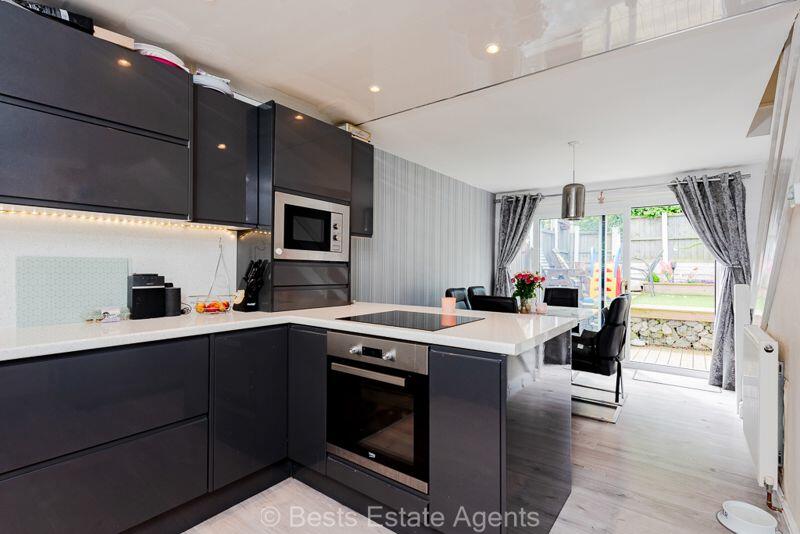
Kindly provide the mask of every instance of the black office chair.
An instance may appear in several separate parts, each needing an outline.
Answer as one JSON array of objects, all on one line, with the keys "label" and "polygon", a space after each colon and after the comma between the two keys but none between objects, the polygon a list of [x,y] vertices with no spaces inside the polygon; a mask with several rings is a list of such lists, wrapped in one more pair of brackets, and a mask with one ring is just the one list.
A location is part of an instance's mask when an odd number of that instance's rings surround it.
[{"label": "black office chair", "polygon": [[446,289],[445,293],[445,297],[454,297],[456,300],[456,309],[471,309],[470,302],[467,295],[467,289],[463,288],[450,288]]},{"label": "black office chair", "polygon": [[620,397],[623,393],[622,368],[630,307],[630,294],[624,294],[614,299],[607,309],[603,309],[603,326],[596,332],[584,330],[581,335],[573,338],[572,351],[572,370],[611,376],[616,371],[615,403],[619,404]]},{"label": "black office chair", "polygon": [[518,313],[517,299],[513,297],[507,297],[483,295],[475,295],[471,301],[472,309],[479,311],[487,311],[513,313]]},{"label": "black office chair", "polygon": [[475,296],[484,296],[488,294],[484,286],[470,286],[467,291],[468,295],[470,303]]}]

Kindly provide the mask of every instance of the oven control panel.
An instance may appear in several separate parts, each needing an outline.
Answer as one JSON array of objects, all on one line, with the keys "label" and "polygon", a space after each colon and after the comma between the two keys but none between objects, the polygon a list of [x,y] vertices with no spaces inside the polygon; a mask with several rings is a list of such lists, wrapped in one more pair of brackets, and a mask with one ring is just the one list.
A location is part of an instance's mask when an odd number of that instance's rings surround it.
[{"label": "oven control panel", "polygon": [[428,371],[428,346],[420,344],[328,331],[327,336],[328,355],[412,372],[427,375]]},{"label": "oven control panel", "polygon": [[331,234],[330,249],[331,252],[342,252],[343,228],[343,214],[341,213],[331,212],[331,223],[330,236]]},{"label": "oven control panel", "polygon": [[353,355],[358,355],[366,357],[376,358],[388,361],[396,361],[397,357],[397,350],[391,349],[385,351],[381,348],[377,348],[361,345],[356,345],[351,347],[349,352]]}]

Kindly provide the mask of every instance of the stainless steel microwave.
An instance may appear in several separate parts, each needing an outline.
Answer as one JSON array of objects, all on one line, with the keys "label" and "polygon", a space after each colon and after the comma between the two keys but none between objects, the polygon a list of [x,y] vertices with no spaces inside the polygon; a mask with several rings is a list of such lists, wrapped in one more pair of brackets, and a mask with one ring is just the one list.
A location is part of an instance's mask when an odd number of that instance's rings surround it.
[{"label": "stainless steel microwave", "polygon": [[275,191],[274,231],[273,242],[275,260],[299,260],[345,262],[349,261],[350,221],[350,208],[346,205],[305,197]]}]

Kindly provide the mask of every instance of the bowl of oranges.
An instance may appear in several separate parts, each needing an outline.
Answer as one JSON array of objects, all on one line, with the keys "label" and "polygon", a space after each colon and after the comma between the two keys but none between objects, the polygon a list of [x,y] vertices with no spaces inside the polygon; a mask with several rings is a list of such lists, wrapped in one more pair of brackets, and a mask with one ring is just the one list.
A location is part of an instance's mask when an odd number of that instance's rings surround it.
[{"label": "bowl of oranges", "polygon": [[199,314],[213,314],[226,313],[232,309],[233,295],[203,295],[190,297],[192,309]]}]

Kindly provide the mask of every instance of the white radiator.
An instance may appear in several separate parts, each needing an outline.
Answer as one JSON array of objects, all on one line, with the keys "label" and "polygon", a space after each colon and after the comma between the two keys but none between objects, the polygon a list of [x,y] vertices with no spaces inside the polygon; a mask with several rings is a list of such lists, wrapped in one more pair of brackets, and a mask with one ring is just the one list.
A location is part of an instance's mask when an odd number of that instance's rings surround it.
[{"label": "white radiator", "polygon": [[[750,303],[751,297],[750,286],[746,284],[736,284],[734,287],[734,338],[735,370],[742,369],[743,366],[742,359],[744,352],[744,328],[752,322],[750,310]],[[742,375],[738,370],[735,374],[735,386],[736,406],[737,414],[742,417]]]},{"label": "white radiator", "polygon": [[779,381],[778,343],[759,328],[750,324],[743,327],[743,348],[737,371],[741,378],[741,415],[746,438],[757,472],[758,481],[762,486],[767,478],[774,484],[778,479]]}]

